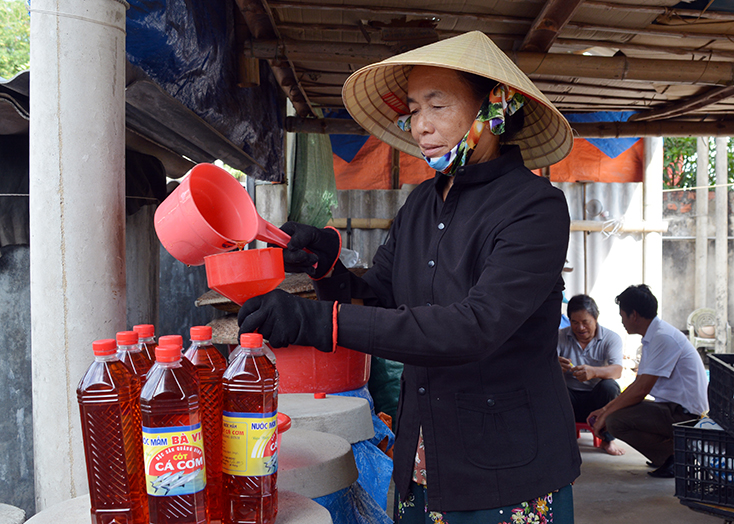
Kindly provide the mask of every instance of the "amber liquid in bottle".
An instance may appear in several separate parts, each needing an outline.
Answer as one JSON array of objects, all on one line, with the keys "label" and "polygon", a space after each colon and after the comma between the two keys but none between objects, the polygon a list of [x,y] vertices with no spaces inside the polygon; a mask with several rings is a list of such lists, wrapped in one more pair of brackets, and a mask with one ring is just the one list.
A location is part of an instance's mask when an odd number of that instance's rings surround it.
[{"label": "amber liquid in bottle", "polygon": [[107,356],[97,356],[79,384],[77,395],[80,411],[91,503],[92,524],[148,524],[148,510],[146,498],[142,442],[140,437],[141,427],[141,416],[139,404],[140,382],[118,358],[114,352]]},{"label": "amber liquid in bottle", "polygon": [[[277,513],[277,432],[277,390],[275,386],[276,368],[260,348],[243,347],[232,361],[223,377],[224,402],[223,498],[224,502],[224,524],[273,524]],[[248,458],[243,458],[244,435],[240,441],[236,435],[244,433],[243,426],[259,425],[267,425],[272,430],[272,434],[265,433],[258,446],[265,449],[259,465],[249,463],[252,447],[245,447]],[[259,472],[267,474],[253,474]]]},{"label": "amber liquid in bottle", "polygon": [[135,345],[129,346],[118,346],[118,357],[131,371],[135,375],[140,378],[142,384],[144,384],[146,379],[145,377],[149,369],[152,367],[153,363],[148,357],[147,353],[141,346]]},{"label": "amber liquid in bottle", "polygon": [[209,340],[192,340],[192,345],[186,350],[185,357],[195,366],[198,375],[205,451],[207,466],[207,492],[210,520],[222,520],[222,504],[221,500],[222,486],[222,413],[223,401],[222,378],[227,366],[227,361]]},{"label": "amber liquid in bottle", "polygon": [[[159,358],[149,372],[141,394],[143,437],[145,445],[148,501],[151,524],[201,524],[209,522],[205,491],[206,479],[197,382],[190,371],[183,366],[180,359],[173,362],[161,362]],[[158,446],[151,451],[149,446]],[[159,345],[157,353],[163,348]]]}]

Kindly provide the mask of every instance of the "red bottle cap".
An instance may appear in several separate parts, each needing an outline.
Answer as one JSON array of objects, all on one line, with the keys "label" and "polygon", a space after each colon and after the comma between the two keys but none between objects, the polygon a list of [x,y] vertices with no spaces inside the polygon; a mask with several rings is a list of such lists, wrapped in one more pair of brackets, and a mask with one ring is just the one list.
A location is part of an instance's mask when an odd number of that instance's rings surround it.
[{"label": "red bottle cap", "polygon": [[326,393],[320,392],[318,393],[314,393],[314,399],[325,399],[326,397]]},{"label": "red bottle cap", "polygon": [[154,325],[150,324],[144,324],[142,325],[135,325],[133,328],[134,331],[137,332],[140,338],[149,338],[155,336],[155,329]]},{"label": "red bottle cap", "polygon": [[257,348],[261,347],[263,342],[263,338],[262,334],[256,333],[244,333],[240,335],[240,346],[248,348]]},{"label": "red bottle cap", "polygon": [[115,339],[102,339],[93,342],[93,352],[95,356],[107,356],[116,353],[117,349],[117,343]]},{"label": "red bottle cap", "polygon": [[159,345],[174,345],[183,346],[183,339],[181,335],[167,335],[159,337]]},{"label": "red bottle cap", "polygon": [[211,340],[212,336],[212,330],[211,326],[195,326],[190,329],[190,334],[191,340],[202,341]]},{"label": "red bottle cap", "polygon": [[134,331],[123,331],[116,334],[116,340],[118,345],[122,346],[126,346],[138,344],[139,340],[139,334]]},{"label": "red bottle cap", "polygon": [[174,362],[181,359],[181,354],[182,346],[179,344],[164,344],[156,347],[155,351],[156,361],[159,362]]}]

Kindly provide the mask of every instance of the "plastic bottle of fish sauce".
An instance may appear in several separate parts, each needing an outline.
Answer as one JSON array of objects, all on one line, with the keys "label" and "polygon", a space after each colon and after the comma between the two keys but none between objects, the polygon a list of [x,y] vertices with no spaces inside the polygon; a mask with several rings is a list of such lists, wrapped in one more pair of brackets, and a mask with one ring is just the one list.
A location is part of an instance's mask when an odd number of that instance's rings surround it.
[{"label": "plastic bottle of fish sauce", "polygon": [[223,476],[224,524],[274,524],[277,513],[277,390],[275,382],[276,370],[273,364],[264,353],[261,334],[247,333],[240,336],[240,349],[225,372],[223,379],[224,399],[223,428],[223,459],[222,464]]},{"label": "plastic bottle of fish sauce", "polygon": [[161,341],[156,350],[156,362],[150,370],[141,394],[142,430],[150,524],[201,524],[209,522],[206,494],[206,463],[200,415],[198,388],[194,368],[182,365],[181,342],[165,342],[161,336]]},{"label": "plastic bottle of fish sauce", "polygon": [[208,326],[195,326],[190,329],[191,344],[183,356],[194,365],[198,374],[205,452],[207,463],[207,491],[210,520],[221,520],[222,514],[221,492],[222,488],[222,473],[221,469],[222,455],[222,413],[223,399],[222,378],[227,366],[227,360],[212,343],[212,328]]},{"label": "plastic bottle of fish sauce", "polygon": [[155,327],[151,324],[141,324],[133,326],[133,330],[139,334],[139,341],[152,364],[155,360],[155,348],[157,345],[155,338]]},{"label": "plastic bottle of fish sauce", "polygon": [[146,496],[142,440],[141,442],[140,381],[117,357],[117,343],[113,338],[93,342],[94,360],[81,380],[77,389],[90,495],[92,524],[144,524],[148,522],[148,508]]},{"label": "plastic bottle of fish sauce", "polygon": [[153,362],[148,357],[146,352],[139,341],[139,334],[134,331],[123,331],[116,334],[117,347],[118,357],[131,371],[135,375],[141,380],[141,384],[145,384],[145,375],[152,366]]}]

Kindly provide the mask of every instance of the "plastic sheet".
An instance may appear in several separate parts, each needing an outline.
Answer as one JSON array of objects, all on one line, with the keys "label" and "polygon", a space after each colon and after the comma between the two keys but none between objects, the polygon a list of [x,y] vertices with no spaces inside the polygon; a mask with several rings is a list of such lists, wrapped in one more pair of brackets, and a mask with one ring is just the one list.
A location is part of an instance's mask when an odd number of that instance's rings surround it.
[{"label": "plastic sheet", "polygon": [[293,189],[289,219],[298,222],[321,228],[325,226],[333,214],[330,208],[337,205],[336,186],[334,177],[333,158],[330,142],[328,136],[320,134],[308,134],[298,133],[296,140],[296,155],[295,170],[293,180]]},{"label": "plastic sheet", "polygon": [[[363,398],[369,401],[375,434],[372,439],[355,443],[352,448],[359,475],[357,483],[361,486],[362,491],[358,493],[361,497],[368,497],[384,511],[387,504],[387,495],[393,468],[393,461],[376,446],[386,437],[388,441],[388,448],[394,444],[394,435],[390,428],[375,414],[373,400],[366,385],[362,387],[355,390],[334,394],[341,396],[349,396]],[[365,505],[364,501],[359,504]]]},{"label": "plastic sheet", "polygon": [[323,497],[317,498],[313,500],[326,508],[330,513],[334,524],[392,524],[393,520],[380,508],[359,483],[355,482],[352,486]]},{"label": "plastic sheet", "polygon": [[[586,140],[595,146],[606,155],[611,158],[615,158],[629,149],[637,142],[638,138],[624,137],[626,138],[590,138]],[[572,123],[577,122],[605,122],[616,121],[625,122],[636,112],[632,111],[624,112],[603,112],[572,114],[564,114],[568,121]]]},{"label": "plastic sheet", "polygon": [[234,27],[234,10],[237,4],[229,0],[131,0],[127,16],[126,48],[128,60],[146,72],[156,83],[254,158],[264,169],[253,166],[246,173],[255,178],[281,183],[284,177],[283,134],[283,116],[280,112],[278,97],[280,88],[266,65],[260,67],[261,86],[243,89],[238,86],[238,69]]}]

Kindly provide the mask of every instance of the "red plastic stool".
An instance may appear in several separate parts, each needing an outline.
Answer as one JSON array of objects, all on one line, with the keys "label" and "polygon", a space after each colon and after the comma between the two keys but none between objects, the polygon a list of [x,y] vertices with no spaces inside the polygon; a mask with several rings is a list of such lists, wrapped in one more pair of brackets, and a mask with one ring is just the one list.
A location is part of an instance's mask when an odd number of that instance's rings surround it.
[{"label": "red plastic stool", "polygon": [[576,422],[575,427],[576,425],[576,436],[578,440],[580,434],[580,430],[585,430],[591,432],[593,437],[593,446],[597,448],[601,447],[602,443],[602,439],[596,436],[593,432],[592,428],[586,423],[580,423]]}]

